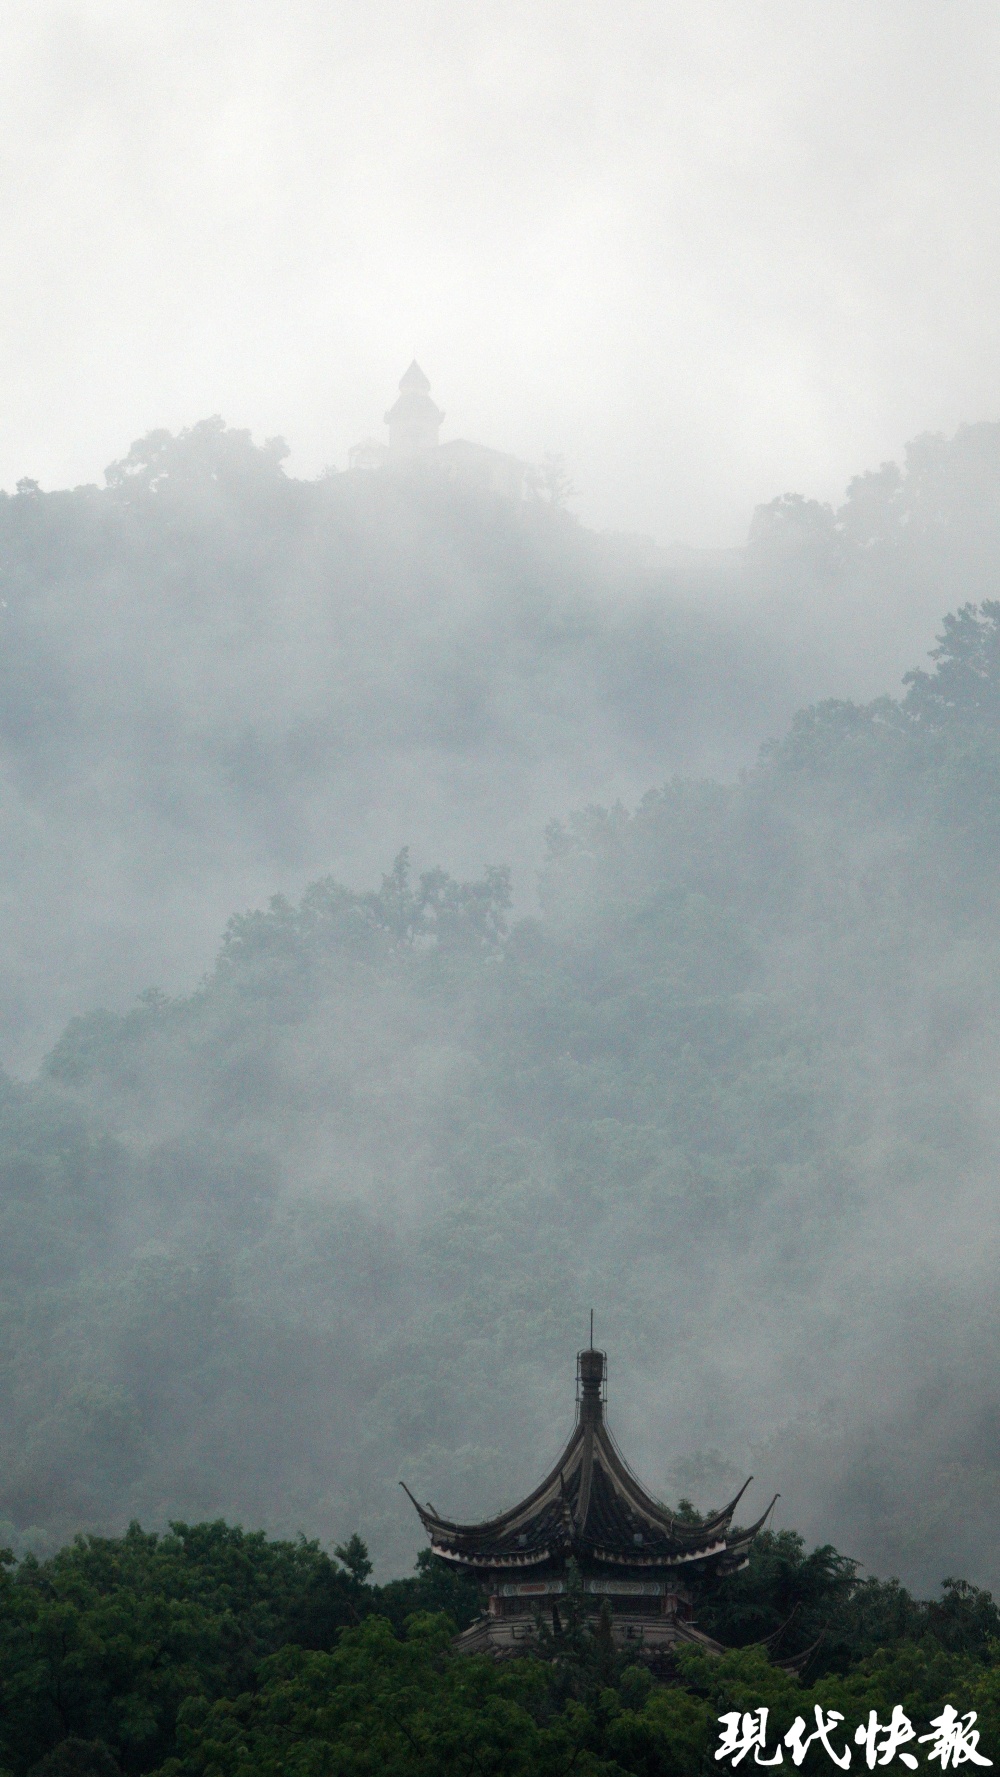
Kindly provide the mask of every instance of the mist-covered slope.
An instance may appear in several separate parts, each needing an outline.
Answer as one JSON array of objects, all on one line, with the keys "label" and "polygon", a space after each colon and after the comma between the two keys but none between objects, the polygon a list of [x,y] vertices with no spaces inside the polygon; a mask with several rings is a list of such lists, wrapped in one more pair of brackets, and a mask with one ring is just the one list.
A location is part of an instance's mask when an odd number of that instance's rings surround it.
[{"label": "mist-covered slope", "polygon": [[752,1465],[757,1499],[780,1486],[785,1522],[924,1586],[952,1571],[997,1583],[990,1528],[998,1510],[996,1213],[1000,983],[996,857],[1000,831],[1000,605],[950,618],[932,672],[914,677],[903,699],[810,708],[738,784],[675,780],[627,810],[591,808],[551,827],[538,916],[511,921],[503,870],[463,882],[398,861],[370,893],[319,880],[302,899],[233,920],[216,967],[193,997],[150,996],[125,1015],[98,1012],[69,1025],[35,1086],[9,1086],[2,1112],[4,1318],[0,1424],[0,1508],[17,1532],[216,1515],[334,1538],[361,1528],[386,1568],[400,1568],[419,1541],[397,1476],[451,1515],[484,1514],[535,1479],[572,1420],[572,1360],[592,1305],[611,1358],[610,1415],[627,1451],[654,1490],[710,1504]]},{"label": "mist-covered slope", "polygon": [[918,439],[902,468],[857,478],[838,512],[792,495],[760,510],[746,552],[663,550],[642,539],[600,537],[544,503],[501,501],[422,475],[348,473],[303,483],[284,476],[280,440],[261,447],[209,420],[176,438],[153,432],[108,471],[108,485],[44,494],[29,482],[0,503],[0,1047],[12,1067],[31,1069],[69,1016],[101,1001],[122,1006],[151,981],[175,993],[197,982],[229,912],[281,889],[294,897],[324,872],[362,887],[407,843],[421,868],[439,864],[463,878],[499,862],[512,866],[518,907],[530,907],[545,822],[586,801],[634,800],[673,772],[733,776],[803,703],[834,694],[866,698],[890,688],[929,645],[945,604],[991,594],[1000,519],[1000,427],[966,427],[954,440]]},{"label": "mist-covered slope", "polygon": [[555,508],[482,496],[425,475],[344,474],[305,484],[284,477],[281,444],[261,448],[209,421],[177,439],[155,433],[109,472],[109,487],[0,497],[3,618],[0,635],[0,847],[5,914],[0,959],[0,1036],[15,1063],[36,1060],[69,1014],[112,994],[123,1004],[152,979],[172,988],[196,982],[229,912],[284,886],[298,894],[322,870],[364,883],[404,844],[415,839],[424,857],[465,873],[496,860],[518,865],[529,897],[543,822],[581,796],[639,792],[668,757],[731,766],[756,746],[758,720],[781,674],[699,603],[701,583],[733,576],[734,561],[596,538]]}]

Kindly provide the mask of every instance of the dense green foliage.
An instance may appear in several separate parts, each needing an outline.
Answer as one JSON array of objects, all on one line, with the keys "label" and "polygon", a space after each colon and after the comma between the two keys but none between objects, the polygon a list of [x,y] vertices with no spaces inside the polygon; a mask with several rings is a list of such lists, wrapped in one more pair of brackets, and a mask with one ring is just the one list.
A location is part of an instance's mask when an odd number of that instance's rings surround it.
[{"label": "dense green foliage", "polygon": [[96,1777],[322,1771],[408,1777],[495,1771],[513,1777],[585,1771],[593,1777],[693,1777],[710,1763],[722,1711],[766,1706],[779,1737],[799,1714],[811,1723],[815,1704],[840,1711],[851,1728],[874,1708],[884,1720],[898,1702],[922,1729],[946,1701],[976,1709],[990,1750],[1000,1729],[999,1614],[989,1595],[954,1585],[940,1604],[920,1604],[896,1584],[852,1581],[849,1565],[828,1548],[807,1556],[799,1538],[766,1536],[727,1604],[720,1586],[713,1610],[749,1633],[797,1602],[831,1632],[800,1678],[774,1664],[760,1644],[713,1659],[690,1648],[680,1650],[673,1682],[665,1687],[613,1648],[606,1626],[569,1614],[559,1637],[542,1637],[543,1658],[503,1664],[454,1656],[448,1647],[456,1625],[478,1609],[476,1588],[422,1563],[416,1577],[381,1588],[366,1582],[366,1547],[356,1536],[334,1561],[313,1543],[276,1543],[214,1522],[149,1536],[134,1524],[122,1539],[82,1538],[42,1563],[31,1556],[0,1571],[0,1767],[12,1777]]},{"label": "dense green foliage", "polygon": [[365,1548],[357,1537],[335,1562],[314,1543],[279,1543],[217,1523],[191,1527],[177,1523],[166,1536],[147,1535],[135,1524],[122,1539],[81,1538],[43,1563],[30,1555],[15,1567],[10,1558],[0,1586],[0,1757],[20,1774],[67,1740],[105,1746],[125,1770],[151,1770],[176,1750],[178,1713],[194,1698],[213,1704],[256,1688],[261,1663],[285,1649],[334,1649],[340,1631],[378,1610],[390,1636],[412,1612],[451,1608],[457,1621],[468,1621],[478,1607],[474,1590],[423,1565],[417,1578],[380,1589],[364,1583]]}]

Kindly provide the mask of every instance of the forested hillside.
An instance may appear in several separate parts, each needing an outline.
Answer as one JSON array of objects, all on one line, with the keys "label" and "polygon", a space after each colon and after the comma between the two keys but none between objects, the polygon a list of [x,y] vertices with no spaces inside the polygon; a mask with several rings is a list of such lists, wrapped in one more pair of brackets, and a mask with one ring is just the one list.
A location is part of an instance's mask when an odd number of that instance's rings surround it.
[{"label": "forested hillside", "polygon": [[35,1084],[7,1084],[1,1112],[4,1294],[0,1506],[20,1550],[77,1528],[219,1516],[332,1541],[361,1529],[386,1575],[406,1568],[420,1540],[398,1476],[451,1515],[484,1514],[536,1479],[572,1419],[572,1365],[592,1305],[611,1358],[610,1415],[624,1447],[654,1491],[711,1505],[748,1469],[783,1492],[778,1521],[928,1589],[949,1573],[995,1583],[994,1521],[1000,1489],[997,1394],[990,1380],[998,1307],[994,1204],[998,1152],[1000,604],[949,617],[931,671],[913,674],[902,699],[809,708],[738,783],[675,780],[626,808],[588,809],[550,827],[538,914],[512,919],[504,870],[467,881],[410,869],[404,852],[367,893],[319,879],[302,898],[232,919],[215,967],[192,996],[148,995],[127,1013],[96,1012],[70,1023]]},{"label": "forested hillside", "polygon": [[198,981],[229,912],[286,886],[297,894],[322,870],[365,884],[405,842],[466,872],[493,860],[519,865],[527,897],[545,820],[583,795],[635,794],[656,778],[663,757],[730,765],[757,745],[757,706],[782,708],[782,671],[702,603],[702,586],[734,578],[735,557],[660,552],[643,540],[597,538],[547,503],[499,501],[422,475],[341,474],[306,483],[284,476],[280,440],[263,447],[211,420],[176,439],[154,433],[108,471],[108,487],[0,497],[0,828],[5,919],[0,954],[0,1045],[16,1065],[33,1067],[68,1015],[111,995],[124,1004],[151,979],[172,989]]},{"label": "forested hillside", "polygon": [[[613,1647],[607,1621],[584,1623],[571,1570],[559,1634],[540,1624],[541,1659],[502,1661],[451,1655],[450,1636],[479,1609],[475,1586],[422,1563],[416,1576],[381,1587],[368,1582],[368,1556],[358,1536],[330,1555],[311,1542],[277,1542],[224,1525],[178,1525],[159,1538],[132,1525],[122,1538],[81,1537],[48,1560],[0,1563],[0,1754],[11,1777],[135,1777],[250,1777],[250,1773],[344,1772],[346,1777],[466,1777],[478,1772],[530,1777],[689,1777],[714,1767],[721,1711],[764,1708],[770,1764],[796,1717],[802,1732],[818,1707],[832,1728],[839,1766],[849,1766],[855,1728],[878,1724],[868,1750],[932,1741],[909,1769],[940,1759],[944,1740],[933,1731],[948,1704],[980,1720],[954,1764],[1000,1750],[1000,1670],[995,1660],[1000,1614],[986,1592],[951,1584],[940,1601],[921,1603],[896,1584],[857,1579],[851,1563],[827,1547],[807,1555],[797,1536],[763,1534],[747,1570],[699,1607],[730,1648],[720,1659],[682,1645],[669,1686]],[[801,1678],[775,1661],[793,1638],[812,1637],[812,1653]],[[806,1756],[806,1777],[829,1767],[817,1744]],[[903,1709],[907,1733],[885,1734]]]},{"label": "forested hillside", "polygon": [[[897,1584],[857,1579],[851,1564],[827,1546],[807,1555],[794,1535],[762,1535],[748,1569],[698,1606],[731,1650],[716,1658],[682,1645],[671,1684],[653,1684],[649,1671],[613,1646],[606,1624],[583,1623],[571,1573],[560,1634],[541,1628],[543,1660],[452,1657],[449,1638],[479,1607],[473,1584],[422,1564],[416,1576],[379,1587],[370,1583],[365,1545],[356,1537],[329,1555],[312,1542],[275,1542],[222,1524],[176,1525],[160,1537],[132,1525],[121,1539],[81,1538],[49,1559],[0,1563],[0,1757],[10,1777],[116,1777],[158,1771],[167,1777],[335,1771],[346,1777],[571,1777],[692,1777],[712,1766],[723,1711],[765,1708],[769,1761],[795,1719],[811,1727],[817,1706],[833,1729],[838,1764],[849,1765],[855,1727],[879,1723],[869,1751],[884,1749],[886,1725],[905,1709],[911,1746],[933,1742],[910,1766],[932,1768],[942,1705],[978,1712],[978,1759],[984,1763],[1000,1744],[1000,1674],[995,1657],[1000,1614],[989,1594],[952,1584],[938,1602],[920,1603]],[[813,1650],[801,1678],[778,1664],[794,1640]],[[807,1777],[828,1767],[818,1745],[805,1757]]]},{"label": "forested hillside", "polygon": [[31,1072],[68,1017],[103,1002],[122,1008],[150,982],[177,994],[199,980],[229,913],[281,889],[297,900],[308,882],[329,871],[356,889],[370,884],[407,843],[420,870],[439,864],[462,878],[495,863],[512,866],[518,909],[531,908],[545,822],[591,800],[631,802],[673,773],[731,777],[807,703],[833,695],[866,699],[894,686],[930,645],[942,610],[992,594],[1000,515],[1000,427],[985,424],[911,445],[904,466],[857,477],[838,511],[793,495],[760,509],[745,551],[660,549],[647,539],[596,535],[545,501],[503,502],[424,476],[341,473],[304,483],[283,474],[284,448],[208,420],[178,436],[153,432],[107,471],[107,486],[44,493],[27,480],[0,505],[0,1053],[15,1070]]}]

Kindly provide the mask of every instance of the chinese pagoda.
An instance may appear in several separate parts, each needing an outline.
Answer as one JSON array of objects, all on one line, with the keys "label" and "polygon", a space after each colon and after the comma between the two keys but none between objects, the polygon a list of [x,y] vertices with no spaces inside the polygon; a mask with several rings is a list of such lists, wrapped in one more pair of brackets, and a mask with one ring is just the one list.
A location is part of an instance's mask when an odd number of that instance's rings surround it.
[{"label": "chinese pagoda", "polygon": [[422,452],[437,449],[439,429],[445,417],[430,397],[430,382],[414,358],[399,384],[399,397],[384,417],[390,436],[389,453],[392,458],[413,457]]},{"label": "chinese pagoda", "polygon": [[732,1516],[749,1480],[728,1506],[697,1523],[678,1518],[645,1491],[615,1446],[605,1420],[606,1354],[592,1347],[578,1354],[576,1426],[559,1460],[538,1487],[519,1504],[494,1519],[470,1526],[442,1519],[430,1504],[422,1507],[406,1489],[427,1532],[434,1557],[477,1578],[488,1592],[487,1611],[455,1640],[458,1651],[504,1657],[530,1651],[544,1613],[558,1633],[570,1591],[585,1614],[597,1617],[606,1601],[614,1644],[658,1666],[677,1642],[692,1643],[709,1652],[722,1652],[721,1647],[695,1626],[691,1596],[680,1582],[680,1574],[723,1576],[745,1567],[751,1545],[775,1503],[749,1529],[731,1529]]}]

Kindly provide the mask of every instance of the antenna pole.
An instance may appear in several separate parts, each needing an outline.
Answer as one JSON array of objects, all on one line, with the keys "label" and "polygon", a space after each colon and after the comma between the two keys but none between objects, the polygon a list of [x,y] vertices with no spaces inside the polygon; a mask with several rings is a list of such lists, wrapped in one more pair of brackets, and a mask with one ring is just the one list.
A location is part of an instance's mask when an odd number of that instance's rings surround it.
[{"label": "antenna pole", "polygon": [[590,1348],[593,1349],[593,1322],[594,1318],[593,1309],[590,1310]]}]

